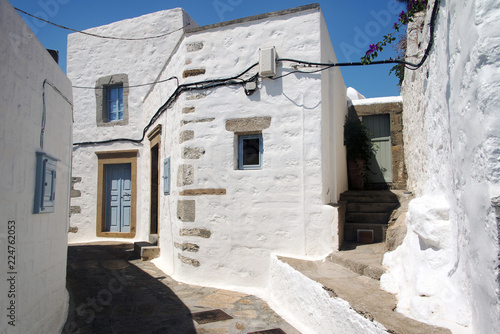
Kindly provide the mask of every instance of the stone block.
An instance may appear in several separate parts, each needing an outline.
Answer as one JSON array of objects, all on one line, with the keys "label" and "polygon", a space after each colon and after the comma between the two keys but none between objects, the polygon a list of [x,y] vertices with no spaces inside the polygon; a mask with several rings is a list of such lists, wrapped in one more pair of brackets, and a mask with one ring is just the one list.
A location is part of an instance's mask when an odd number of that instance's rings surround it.
[{"label": "stone block", "polygon": [[81,197],[81,191],[79,190],[71,189],[70,193],[70,197],[73,198]]},{"label": "stone block", "polygon": [[182,109],[182,113],[185,114],[191,113],[195,112],[196,108],[194,107],[186,107]]},{"label": "stone block", "polygon": [[180,254],[178,254],[178,257],[180,261],[186,264],[191,265],[195,267],[199,267],[200,266],[200,262],[194,259],[186,257]]},{"label": "stone block", "polygon": [[180,187],[189,185],[193,184],[194,180],[194,167],[191,165],[189,165],[184,164],[179,166],[177,181],[177,186]]},{"label": "stone block", "polygon": [[204,69],[192,69],[190,70],[185,70],[183,73],[183,78],[185,78],[202,75],[206,73],[206,70]]},{"label": "stone block", "polygon": [[202,42],[193,42],[195,43],[190,43],[186,44],[186,51],[189,52],[195,52],[200,50],[203,49],[204,45],[204,43]]},{"label": "stone block", "polygon": [[211,231],[207,230],[208,229],[194,228],[191,228],[187,229],[181,229],[179,233],[181,237],[182,236],[193,236],[198,237],[207,238],[207,239],[211,237]]},{"label": "stone block", "polygon": [[181,155],[183,159],[199,159],[205,154],[205,150],[204,148],[194,147],[185,147],[182,149],[182,153]]},{"label": "stone block", "polygon": [[182,143],[186,141],[194,139],[194,131],[192,130],[185,130],[180,133],[179,142]]},{"label": "stone block", "polygon": [[195,220],[195,201],[193,200],[180,200],[178,201],[177,210],[177,215],[178,219],[184,222],[194,222]]},{"label": "stone block", "polygon": [[81,213],[81,207],[79,206],[71,206],[70,209],[70,215],[77,214]]},{"label": "stone block", "polygon": [[183,251],[194,252],[198,252],[200,247],[198,245],[191,243],[182,243],[182,244],[175,242],[174,245],[177,248],[182,250]]},{"label": "stone block", "polygon": [[264,117],[259,117],[243,118],[226,120],[226,130],[237,133],[255,132],[259,132],[270,127],[272,118],[269,115]]},{"label": "stone block", "polygon": [[206,98],[206,95],[201,93],[197,94],[188,95],[185,100],[197,100],[201,99]]},{"label": "stone block", "polygon": [[226,189],[190,189],[182,191],[178,194],[181,196],[192,196],[211,195],[226,195]]},{"label": "stone block", "polygon": [[183,126],[189,124],[196,123],[200,123],[211,122],[215,120],[215,118],[201,118],[203,119],[187,120],[181,120],[181,126]]}]

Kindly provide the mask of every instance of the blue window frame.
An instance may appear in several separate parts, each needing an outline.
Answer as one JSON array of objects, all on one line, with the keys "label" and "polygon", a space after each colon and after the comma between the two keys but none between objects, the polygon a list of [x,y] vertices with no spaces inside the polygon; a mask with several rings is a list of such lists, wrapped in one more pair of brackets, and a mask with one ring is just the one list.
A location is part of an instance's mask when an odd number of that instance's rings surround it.
[{"label": "blue window frame", "polygon": [[107,106],[108,122],[123,120],[123,86],[110,86],[106,88]]},{"label": "blue window frame", "polygon": [[251,169],[262,169],[263,141],[262,134],[255,134],[253,135],[240,135],[238,138],[238,169],[242,170]]}]

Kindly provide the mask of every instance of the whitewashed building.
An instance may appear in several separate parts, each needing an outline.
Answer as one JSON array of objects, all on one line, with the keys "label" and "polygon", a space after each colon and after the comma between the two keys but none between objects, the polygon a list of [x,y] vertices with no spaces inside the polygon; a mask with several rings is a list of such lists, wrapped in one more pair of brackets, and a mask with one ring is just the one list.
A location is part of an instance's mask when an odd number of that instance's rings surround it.
[{"label": "whitewashed building", "polygon": [[72,94],[71,83],[51,56],[12,7],[7,0],[0,0],[0,7],[0,86],[0,217],[0,306],[1,312],[0,333],[59,333],[66,320],[69,301],[66,284],[67,236],[69,221],[69,202],[72,142]]},{"label": "whitewashed building", "polygon": [[[452,328],[454,333],[500,333],[500,232],[500,119],[499,115],[500,103],[500,55],[498,47],[500,4],[494,1],[475,0],[464,2],[439,2],[435,25],[435,40],[428,59],[418,71],[406,71],[403,89],[403,108],[405,159],[408,172],[408,186],[417,198],[410,202],[406,222],[408,231],[402,245],[393,252],[386,254],[384,261],[389,270],[381,279],[383,288],[398,294],[397,310],[415,319]],[[429,28],[432,11],[436,1],[430,1],[427,13],[408,29],[408,49],[409,61],[418,62],[429,42]]]},{"label": "whitewashed building", "polygon": [[141,241],[157,239],[161,252],[155,263],[170,275],[185,282],[245,289],[266,287],[272,254],[306,258],[322,258],[338,247],[337,209],[332,205],[347,188],[343,126],[347,108],[346,89],[339,69],[316,64],[337,62],[319,5],[308,6],[200,27],[181,9],[172,9],[91,29],[86,32],[109,36],[146,37],[168,33],[165,37],[135,41],[119,41],[74,34],[68,38],[68,75],[75,86],[84,87],[74,89],[75,103],[72,208],[69,242],[104,240]]}]

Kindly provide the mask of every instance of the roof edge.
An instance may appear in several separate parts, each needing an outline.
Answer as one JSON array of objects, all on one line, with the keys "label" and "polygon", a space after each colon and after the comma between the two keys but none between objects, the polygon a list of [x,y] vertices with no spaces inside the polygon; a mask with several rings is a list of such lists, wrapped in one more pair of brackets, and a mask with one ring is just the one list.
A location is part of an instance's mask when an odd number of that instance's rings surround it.
[{"label": "roof edge", "polygon": [[314,3],[312,4],[306,5],[284,10],[266,13],[228,21],[202,26],[186,30],[186,34],[190,34],[204,31],[232,25],[260,20],[272,17],[276,17],[315,9],[320,9],[319,3]]}]

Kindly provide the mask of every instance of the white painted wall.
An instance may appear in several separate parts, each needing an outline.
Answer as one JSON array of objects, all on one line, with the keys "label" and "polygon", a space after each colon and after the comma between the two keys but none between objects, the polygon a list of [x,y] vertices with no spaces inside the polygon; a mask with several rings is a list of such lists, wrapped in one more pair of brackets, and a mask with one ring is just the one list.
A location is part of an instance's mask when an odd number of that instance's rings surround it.
[{"label": "white painted wall", "polygon": [[370,321],[352,309],[348,302],[340,298],[330,296],[321,284],[310,279],[273,256],[271,262],[268,287],[263,295],[273,309],[303,334],[313,334],[320,333],[324,334],[349,333],[355,334],[360,333],[388,333],[383,325],[375,321]]},{"label": "white painted wall", "polygon": [[[264,287],[267,283],[270,255],[275,252],[288,256],[322,258],[336,248],[335,210],[328,205],[346,186],[343,168],[338,168],[323,178],[323,162],[330,167],[333,154],[340,160],[335,163],[340,165],[345,156],[342,141],[333,144],[325,132],[333,128],[335,140],[340,136],[346,109],[345,87],[339,71],[329,70],[329,74],[293,75],[279,80],[259,79],[258,90],[251,96],[246,96],[241,86],[223,87],[183,94],[159,121],[164,127],[162,158],[172,156],[172,193],[168,196],[161,196],[161,224],[160,228],[161,256],[154,262],[168,273],[183,281],[199,284],[247,289],[251,287]],[[229,77],[239,74],[259,60],[259,48],[275,46],[280,57],[322,62],[324,54],[334,62],[335,58],[319,9],[296,13],[187,33],[160,78],[165,79],[173,75],[182,78],[182,70],[204,68],[207,74],[180,80],[182,83]],[[227,119],[272,116],[271,128],[263,130],[264,146],[264,165],[262,170],[244,171],[235,169],[235,134],[224,129]],[[167,90],[158,86],[153,88],[144,103],[145,113],[152,114],[163,104],[175,87],[171,84]],[[177,200],[196,200],[196,222],[182,223],[177,217]],[[180,164],[193,165],[195,183],[185,187],[177,187],[177,172]],[[228,194],[223,196],[179,196],[180,190],[201,188],[225,188]],[[194,237],[180,237],[180,228],[205,228],[213,233],[209,239]],[[181,159],[180,154],[183,147],[199,147],[205,149],[205,154],[198,160]],[[172,246],[172,242],[198,244],[201,250],[195,253],[184,252]],[[194,139],[179,144],[179,133],[188,130],[194,130]],[[200,262],[200,267],[193,267],[178,260],[179,253]],[[203,42],[203,49],[195,52],[186,52],[187,45]],[[181,120],[189,121],[204,118],[214,118],[212,122],[192,123],[181,126]],[[279,75],[290,71],[290,62],[278,66]],[[324,99],[326,86],[335,91],[328,100]],[[184,107],[196,107],[193,113],[181,114]],[[201,93],[207,95],[200,99],[190,99]],[[256,74],[257,67],[247,75]],[[309,27],[305,35],[303,27]]]},{"label": "white painted wall", "polygon": [[[0,215],[2,220],[0,226],[0,333],[58,333],[66,320],[68,305],[66,286],[67,235],[69,210],[69,195],[72,125],[72,106],[48,84],[42,85],[46,79],[51,83],[68,99],[72,100],[71,84],[59,67],[12,7],[7,0],[0,0],[0,7],[0,78],[0,99],[2,103],[0,109]],[[55,209],[53,213],[33,214],[35,184],[36,152],[41,150],[40,141],[43,107],[42,93],[45,86],[46,124],[43,145],[43,151],[59,159],[57,166]],[[15,298],[9,298],[8,267],[8,221],[15,221],[16,238],[15,242]],[[9,305],[11,300],[15,300],[16,314],[15,328],[8,324]]]},{"label": "white painted wall", "polygon": [[[416,72],[407,71],[403,88],[405,157],[408,171],[408,184],[417,197],[410,205],[407,217],[408,233],[402,245],[383,259],[390,271],[381,278],[383,287],[399,294],[398,310],[416,319],[448,326],[456,332],[500,333],[500,308],[498,274],[499,256],[498,221],[491,201],[500,194],[500,118],[498,112],[500,108],[499,31],[500,5],[498,1],[476,0],[465,2],[441,1],[439,16],[435,36],[435,45],[425,65]],[[421,56],[428,41],[428,24],[430,17],[428,13],[424,30],[414,29],[409,35],[408,54]],[[416,50],[420,41],[422,49]]]},{"label": "white painted wall", "polygon": [[[317,259],[322,258],[338,247],[335,209],[327,204],[336,201],[340,192],[346,189],[345,153],[342,138],[344,117],[347,111],[345,86],[339,71],[332,69],[320,74],[295,74],[279,80],[259,79],[258,90],[248,97],[241,86],[218,87],[201,91],[184,92],[160,117],[151,128],[162,124],[160,161],[171,156],[171,195],[160,195],[160,224],[159,231],[161,254],[155,263],[167,273],[184,282],[244,290],[266,287],[272,254]],[[298,12],[286,13],[204,28],[187,33],[172,45],[148,75],[159,81],[176,75],[180,84],[231,77],[240,73],[259,60],[259,48],[275,46],[279,56],[317,62],[336,60],[321,12],[318,7]],[[79,229],[78,234],[69,236],[71,241],[95,241],[95,205],[97,177],[97,159],[94,152],[139,148],[138,177],[137,239],[148,239],[150,192],[149,177],[149,142],[146,138],[141,145],[116,144],[74,149],[74,176],[82,176],[85,180],[74,187],[82,191],[82,199],[73,199],[72,204],[82,206],[82,214],[71,217],[71,224]],[[225,129],[226,119],[271,116],[271,126],[263,131],[264,143],[264,162],[262,170],[236,170],[235,134]],[[104,50],[96,42],[71,35],[69,42],[68,73],[76,85],[94,85],[97,77],[117,73],[129,73],[130,85],[146,81],[132,82],[134,68],[126,69],[134,54],[123,61],[119,67],[99,72],[87,69],[86,64],[94,49]],[[99,128],[95,126],[95,92],[75,92],[82,100],[78,107],[81,124],[75,127],[75,141],[107,139],[138,134],[133,125],[120,128]],[[157,84],[142,91],[143,101],[129,97],[130,102],[130,119],[139,112],[144,126],[177,88],[176,80]],[[196,200],[195,222],[181,222],[177,216],[178,200]],[[194,184],[182,187],[177,186],[179,167],[183,163],[194,167]],[[227,195],[180,196],[181,190],[222,188],[227,190]],[[179,231],[184,228],[202,228],[211,231],[211,238],[181,237]],[[100,33],[116,34],[132,23],[126,21],[95,29]],[[182,159],[181,152],[186,147],[204,148],[205,152],[199,159]],[[193,243],[201,247],[197,253],[186,252],[174,247],[174,243]],[[191,69],[206,69],[206,74],[183,79],[183,71]],[[194,139],[181,143],[179,138],[181,131],[194,131]],[[179,254],[201,263],[198,267],[181,262]],[[284,74],[292,70],[289,63],[279,63],[278,72]],[[95,67],[104,69],[108,54],[104,54]],[[215,118],[209,122],[182,123],[205,118]],[[203,43],[203,48],[192,51],[192,44]],[[193,113],[183,113],[183,108],[195,107]],[[248,73],[247,78],[258,71],[257,67]],[[139,93],[131,88],[130,95]]]},{"label": "white painted wall", "polygon": [[[68,64],[67,73],[74,86],[95,87],[97,80],[104,76],[123,73],[127,74],[130,86],[154,82],[160,72],[165,61],[175,48],[183,33],[183,27],[194,27],[198,25],[180,8],[174,8],[86,30],[87,32],[106,36],[125,37],[145,37],[161,35],[170,32],[167,36],[156,39],[128,41],[103,39],[76,33],[68,35]],[[81,213],[71,215],[71,226],[78,228],[78,232],[69,234],[69,242],[78,242],[98,240],[96,236],[97,194],[97,162],[96,151],[107,151],[139,149],[139,156],[145,155],[145,164],[149,153],[149,143],[147,139],[141,144],[122,142],[104,145],[75,147],[73,153],[73,177],[82,177],[82,182],[75,185],[75,189],[81,190],[81,197],[71,199],[71,205],[81,207]],[[74,142],[100,141],[115,138],[125,138],[140,139],[144,127],[149,121],[149,115],[142,114],[142,101],[151,86],[130,87],[128,96],[129,110],[129,125],[109,127],[98,127],[96,123],[96,98],[94,89],[74,89],[75,115]],[[141,191],[144,182],[139,182],[137,196],[137,230],[135,240],[148,240],[149,230],[149,193]],[[138,158],[137,173],[138,180],[149,180],[149,165],[145,166]]]}]

